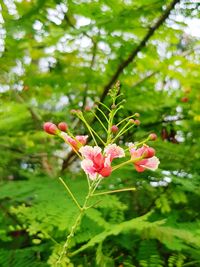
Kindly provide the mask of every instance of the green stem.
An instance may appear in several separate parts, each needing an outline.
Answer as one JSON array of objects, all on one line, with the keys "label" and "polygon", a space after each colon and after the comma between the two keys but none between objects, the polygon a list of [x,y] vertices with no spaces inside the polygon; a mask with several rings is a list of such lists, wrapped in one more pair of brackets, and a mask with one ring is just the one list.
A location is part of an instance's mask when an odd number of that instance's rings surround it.
[{"label": "green stem", "polygon": [[111,111],[104,103],[96,101],[98,102],[95,102],[103,106],[110,112]]},{"label": "green stem", "polygon": [[105,147],[105,143],[102,139],[95,131],[92,127],[91,130],[101,142]]},{"label": "green stem", "polygon": [[148,141],[149,141],[149,137],[146,138],[146,139],[138,143],[136,143],[133,145],[137,147],[141,145],[142,145]]},{"label": "green stem", "polygon": [[[77,229],[81,222],[86,210],[88,209],[87,204],[87,203],[89,199],[92,194],[94,187],[96,183],[96,180],[94,180],[90,186],[88,192],[88,193],[85,199],[84,203],[82,207],[80,207],[80,212],[77,217],[73,226],[72,227],[70,232],[62,248],[62,250],[58,259],[56,263],[56,267],[61,266],[61,261],[64,256],[65,255],[66,255],[71,241]],[[62,181],[64,181],[61,178],[59,179]],[[65,186],[65,183],[64,184]]]},{"label": "green stem", "polygon": [[139,161],[143,159],[143,156],[136,158],[128,160],[129,161],[124,162],[113,167],[112,170],[113,171],[117,169],[130,163],[134,163]]},{"label": "green stem", "polygon": [[[128,125],[131,123],[129,121],[124,126],[119,132],[113,140],[114,143],[116,139],[119,138],[125,132],[124,130],[127,128]],[[130,127],[129,128],[130,128]],[[124,131],[124,132],[123,132]]]},{"label": "green stem", "polygon": [[132,115],[131,115],[127,117],[122,120],[117,124],[115,125],[118,126],[123,123],[123,122],[128,120],[129,119],[130,119],[136,115],[134,114]]},{"label": "green stem", "polygon": [[100,119],[95,113],[96,112],[91,111],[91,112],[97,119],[105,131],[107,132],[107,129],[106,128]]},{"label": "green stem", "polygon": [[59,179],[64,186],[67,191],[73,200],[76,205],[79,209],[81,212],[82,209],[75,197],[67,185],[61,177],[59,177]]},{"label": "green stem", "polygon": [[108,119],[104,112],[99,108],[97,106],[97,109],[104,117],[108,124]]},{"label": "green stem", "polygon": [[88,129],[88,130],[90,133],[93,139],[96,146],[98,146],[97,142],[92,132],[92,128],[90,126],[84,118],[82,115],[81,117],[79,117],[85,124]]},{"label": "green stem", "polygon": [[115,193],[127,191],[134,191],[137,189],[135,188],[123,188],[125,189],[121,189],[109,191],[97,193],[90,195],[93,196],[97,196],[106,194],[110,194]]}]

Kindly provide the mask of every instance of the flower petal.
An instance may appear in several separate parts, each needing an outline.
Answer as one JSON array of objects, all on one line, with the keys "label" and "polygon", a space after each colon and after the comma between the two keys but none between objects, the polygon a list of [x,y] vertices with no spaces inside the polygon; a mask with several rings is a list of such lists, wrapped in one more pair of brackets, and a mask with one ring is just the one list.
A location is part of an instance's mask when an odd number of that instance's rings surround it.
[{"label": "flower petal", "polygon": [[87,159],[91,159],[91,160],[100,153],[101,153],[101,148],[97,146],[94,147],[90,146],[84,146],[82,147],[81,147],[79,151],[83,157]]},{"label": "flower petal", "polygon": [[86,159],[85,159],[81,162],[81,166],[83,170],[84,170],[86,174],[88,174],[90,179],[93,180],[95,180],[97,176],[97,172],[95,170],[93,166],[93,164],[92,160]]},{"label": "flower petal", "polygon": [[85,145],[87,141],[88,135],[79,135],[75,137],[76,140],[83,145]]},{"label": "flower petal", "polygon": [[106,157],[109,155],[110,155],[110,159],[111,161],[115,158],[120,158],[125,156],[124,150],[120,147],[115,144],[111,144],[111,145],[106,146],[104,150]]},{"label": "flower petal", "polygon": [[153,171],[157,169],[160,162],[158,158],[154,156],[155,157],[153,157],[146,159],[146,162],[141,164],[140,166],[150,170],[154,170]]}]

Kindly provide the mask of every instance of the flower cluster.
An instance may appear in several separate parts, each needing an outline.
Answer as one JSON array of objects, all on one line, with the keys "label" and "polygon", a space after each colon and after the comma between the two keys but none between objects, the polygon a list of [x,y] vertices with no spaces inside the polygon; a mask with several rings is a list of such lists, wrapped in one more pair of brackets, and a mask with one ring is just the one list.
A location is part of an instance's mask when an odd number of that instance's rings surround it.
[{"label": "flower cluster", "polygon": [[[129,159],[117,165],[112,166],[114,159],[127,156],[125,152],[128,150],[117,145],[116,141],[133,127],[139,127],[140,123],[138,118],[141,114],[136,113],[122,120],[118,123],[114,125],[114,118],[117,112],[123,107],[122,104],[124,100],[118,103],[115,101],[121,96],[119,93],[119,82],[116,86],[109,90],[109,94],[112,100],[111,108],[100,102],[96,106],[97,109],[94,113],[92,109],[86,105],[85,112],[91,112],[100,124],[102,128],[106,133],[107,139],[105,140],[91,127],[91,123],[88,123],[82,111],[73,109],[71,113],[79,118],[84,123],[90,134],[94,142],[94,146],[86,145],[88,137],[88,135],[80,135],[74,136],[65,122],[60,122],[57,127],[53,122],[46,122],[43,127],[46,132],[52,135],[56,135],[63,139],[81,159],[81,166],[84,171],[91,180],[95,180],[101,177],[107,177],[115,170],[127,164],[132,163],[138,172],[142,172],[147,169],[152,170],[156,170],[159,164],[159,160],[155,155],[155,150],[147,145],[145,144],[149,141],[155,141],[157,138],[156,134],[152,133],[142,142],[133,144],[129,147]],[[106,121],[104,122],[97,115],[99,111]],[[103,110],[98,107],[102,105],[106,109],[107,115]],[[97,139],[102,144],[98,144]]]},{"label": "flower cluster", "polygon": [[[153,171],[157,169],[159,164],[159,159],[155,155],[155,150],[144,143],[140,148],[137,148],[137,143],[130,146],[129,148],[130,156],[131,158],[123,163],[113,167],[111,165],[115,158],[120,158],[125,157],[125,152],[123,148],[115,144],[108,144],[104,149],[102,153],[102,147],[96,146],[92,146],[86,145],[88,137],[88,135],[78,135],[73,137],[70,132],[67,133],[63,130],[68,131],[68,127],[66,123],[62,122],[58,124],[58,126],[50,122],[46,122],[43,127],[46,132],[50,134],[59,136],[80,156],[81,160],[81,167],[91,180],[95,180],[99,177],[109,177],[112,171],[125,164],[132,163],[138,172],[142,172],[148,169]],[[153,141],[157,139],[156,134],[152,133],[147,139]],[[110,128],[113,129],[113,126]]]}]

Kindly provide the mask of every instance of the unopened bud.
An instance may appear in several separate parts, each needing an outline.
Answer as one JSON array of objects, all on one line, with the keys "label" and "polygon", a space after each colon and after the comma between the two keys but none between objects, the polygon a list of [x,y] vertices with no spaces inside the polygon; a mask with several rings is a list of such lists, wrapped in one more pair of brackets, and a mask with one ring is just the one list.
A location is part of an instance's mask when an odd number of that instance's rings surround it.
[{"label": "unopened bud", "polygon": [[140,123],[140,120],[136,120],[134,121],[135,125],[138,125],[136,126],[140,125],[141,121]]},{"label": "unopened bud", "polygon": [[68,128],[68,127],[67,123],[63,122],[61,122],[58,124],[58,128],[62,131],[66,132]]},{"label": "unopened bud", "polygon": [[189,101],[188,97],[182,97],[181,100],[181,102],[188,102]]},{"label": "unopened bud", "polygon": [[140,117],[140,114],[138,113],[133,114],[136,116],[134,117]]},{"label": "unopened bud", "polygon": [[111,132],[113,133],[117,133],[119,129],[116,125],[113,125],[111,128]]},{"label": "unopened bud", "polygon": [[151,133],[149,136],[149,140],[154,141],[157,139],[157,135],[155,133]]},{"label": "unopened bud", "polygon": [[76,110],[75,109],[71,109],[70,112],[72,114],[76,114]]},{"label": "unopened bud", "polygon": [[130,119],[129,121],[131,124],[135,124],[135,120],[134,119]]},{"label": "unopened bud", "polygon": [[90,111],[91,109],[91,107],[89,106],[85,106],[84,110],[86,111]]},{"label": "unopened bud", "polygon": [[43,127],[44,131],[50,134],[54,135],[58,133],[58,129],[56,125],[51,122],[48,122],[44,123]]},{"label": "unopened bud", "polygon": [[117,108],[116,107],[116,105],[114,104],[110,107],[113,109]]},{"label": "unopened bud", "polygon": [[154,156],[155,154],[155,150],[154,149],[150,147],[146,147],[144,154],[143,152],[143,157],[148,158],[150,158]]},{"label": "unopened bud", "polygon": [[29,86],[28,85],[24,85],[23,90],[25,91],[29,90]]}]

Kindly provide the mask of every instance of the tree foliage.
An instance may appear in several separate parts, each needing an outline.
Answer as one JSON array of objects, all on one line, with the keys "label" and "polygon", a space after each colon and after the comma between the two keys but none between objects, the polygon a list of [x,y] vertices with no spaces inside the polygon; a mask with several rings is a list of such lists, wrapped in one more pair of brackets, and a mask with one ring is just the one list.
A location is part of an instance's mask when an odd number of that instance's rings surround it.
[{"label": "tree foliage", "polygon": [[[82,110],[100,100],[108,104],[107,91],[118,79],[121,84],[121,92],[126,100],[124,107],[118,114],[117,121],[136,112],[140,113],[141,125],[131,130],[122,137],[120,142],[125,143],[143,139],[153,130],[158,136],[158,141],[154,144],[161,163],[159,170],[154,173],[148,171],[141,174],[137,173],[129,166],[106,179],[99,190],[117,189],[130,186],[136,187],[136,191],[100,197],[96,197],[97,205],[87,212],[72,244],[74,255],[70,258],[63,258],[63,266],[132,266],[151,267],[166,266],[171,267],[192,266],[196,267],[200,265],[200,233],[199,211],[200,195],[199,191],[200,179],[199,148],[200,144],[199,133],[200,113],[199,106],[200,68],[199,37],[191,35],[190,29],[194,22],[198,23],[200,4],[196,1],[165,1],[149,0],[134,1],[124,0],[96,1],[76,0],[60,1],[56,0],[8,1],[2,0],[0,6],[0,94],[0,265],[5,267],[42,266],[55,266],[56,258],[77,213],[77,209],[57,179],[61,175],[81,202],[86,194],[86,182],[76,157],[67,146],[43,132],[42,125],[44,121],[67,121],[74,134],[84,134],[86,130],[81,123],[70,114],[70,110],[78,107]],[[91,114],[87,114],[89,120],[98,131],[99,123]]]}]

